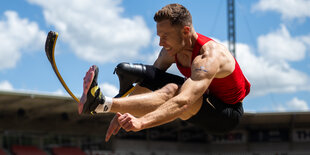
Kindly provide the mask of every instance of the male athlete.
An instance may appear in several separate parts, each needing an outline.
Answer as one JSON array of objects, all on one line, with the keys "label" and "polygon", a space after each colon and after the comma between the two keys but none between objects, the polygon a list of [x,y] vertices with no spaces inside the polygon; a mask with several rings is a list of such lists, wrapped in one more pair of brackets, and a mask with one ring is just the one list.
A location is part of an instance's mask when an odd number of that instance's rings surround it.
[{"label": "male athlete", "polygon": [[[224,46],[205,36],[195,32],[192,22],[192,17],[188,10],[183,6],[179,4],[169,4],[157,12],[154,17],[157,24],[157,34],[160,38],[159,45],[163,47],[158,57],[153,66],[138,64],[122,63],[117,66],[116,71],[122,76],[131,80],[139,84],[137,90],[143,90],[140,86],[145,87],[154,91],[121,98],[112,98],[103,96],[97,84],[98,68],[93,65],[86,74],[84,80],[82,97],[78,107],[80,113],[89,113],[93,112],[100,113],[112,112],[117,114],[112,120],[106,135],[106,142],[112,134],[115,135],[122,128],[127,131],[138,131],[167,123],[179,118],[187,121],[203,128],[210,132],[226,132],[235,128],[243,114],[242,100],[248,95],[250,88],[250,84],[243,74],[236,60]],[[179,70],[185,77],[184,78],[164,72],[175,62]]]}]

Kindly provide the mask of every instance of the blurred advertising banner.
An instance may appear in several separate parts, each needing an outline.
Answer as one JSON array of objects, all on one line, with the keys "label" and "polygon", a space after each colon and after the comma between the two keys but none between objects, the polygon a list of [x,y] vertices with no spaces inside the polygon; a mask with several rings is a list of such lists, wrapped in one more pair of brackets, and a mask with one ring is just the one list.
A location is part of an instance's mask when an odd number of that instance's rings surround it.
[{"label": "blurred advertising banner", "polygon": [[293,141],[296,142],[310,142],[310,128],[303,128],[301,129],[294,129],[292,135]]}]

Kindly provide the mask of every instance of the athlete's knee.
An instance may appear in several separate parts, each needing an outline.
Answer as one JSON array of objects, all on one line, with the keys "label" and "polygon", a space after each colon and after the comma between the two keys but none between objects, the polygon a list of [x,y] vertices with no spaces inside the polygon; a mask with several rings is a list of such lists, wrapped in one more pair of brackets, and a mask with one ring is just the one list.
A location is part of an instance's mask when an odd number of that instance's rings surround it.
[{"label": "athlete's knee", "polygon": [[166,85],[162,88],[157,91],[157,92],[162,94],[165,95],[166,99],[169,99],[175,96],[179,88],[179,87],[178,85],[173,83],[170,83]]},{"label": "athlete's knee", "polygon": [[167,90],[167,94],[168,93],[173,95],[178,91],[179,87],[178,85],[173,83],[170,83],[166,85],[162,88]]}]

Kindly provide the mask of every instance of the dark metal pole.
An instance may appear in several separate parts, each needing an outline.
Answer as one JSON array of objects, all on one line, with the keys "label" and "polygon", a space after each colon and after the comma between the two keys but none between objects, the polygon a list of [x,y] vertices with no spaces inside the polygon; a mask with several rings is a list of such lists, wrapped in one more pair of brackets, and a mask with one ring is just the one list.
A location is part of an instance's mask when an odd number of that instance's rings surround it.
[{"label": "dark metal pole", "polygon": [[229,51],[233,54],[234,57],[236,57],[235,48],[236,37],[235,36],[235,13],[234,0],[227,0],[227,17],[228,33],[228,47]]}]

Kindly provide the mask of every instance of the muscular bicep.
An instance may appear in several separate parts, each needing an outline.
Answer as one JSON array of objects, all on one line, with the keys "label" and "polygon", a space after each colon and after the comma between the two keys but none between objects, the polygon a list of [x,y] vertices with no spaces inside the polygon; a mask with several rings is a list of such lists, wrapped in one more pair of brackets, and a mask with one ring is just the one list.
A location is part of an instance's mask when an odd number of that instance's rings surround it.
[{"label": "muscular bicep", "polygon": [[166,71],[174,62],[175,61],[174,58],[169,55],[168,54],[167,52],[163,47],[160,52],[158,57],[154,63],[153,66],[162,70]]},{"label": "muscular bicep", "polygon": [[195,101],[205,93],[209,86],[219,69],[219,64],[217,60],[214,57],[205,55],[200,55],[195,58],[191,67],[191,71],[192,73],[190,78],[188,78],[182,86],[180,90],[180,95],[186,97],[188,101],[189,100],[191,101]]},{"label": "muscular bicep", "polygon": [[219,70],[219,63],[215,56],[204,54],[196,57],[193,62],[191,68],[191,78],[194,80],[212,80]]}]

